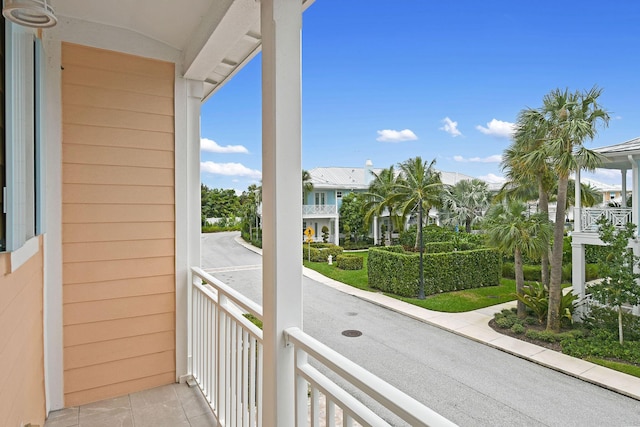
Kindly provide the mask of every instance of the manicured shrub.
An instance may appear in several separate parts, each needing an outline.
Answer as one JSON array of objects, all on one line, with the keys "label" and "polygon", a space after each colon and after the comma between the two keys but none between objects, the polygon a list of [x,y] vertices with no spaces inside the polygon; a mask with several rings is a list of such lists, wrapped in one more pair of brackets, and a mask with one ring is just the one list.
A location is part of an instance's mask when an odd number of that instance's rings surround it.
[{"label": "manicured shrub", "polygon": [[337,268],[344,270],[361,270],[363,267],[364,258],[360,256],[345,254],[341,254],[343,255],[338,255],[337,260]]},{"label": "manicured shrub", "polygon": [[[309,260],[313,262],[327,262],[328,256],[332,255],[334,260],[343,252],[343,248],[333,244],[325,243],[316,243],[310,245],[304,244],[302,248],[302,252],[303,260]],[[323,246],[316,247],[321,244]]]},{"label": "manicured shrub", "polygon": [[455,248],[453,242],[432,242],[424,244],[424,249],[425,253],[436,253],[449,252],[453,252]]},{"label": "manicured shrub", "polygon": [[[501,258],[498,252],[492,249],[481,249],[477,250],[440,253],[424,253],[424,277],[425,295],[499,284],[501,269]],[[400,253],[397,247],[373,248],[369,249],[368,268],[369,286],[384,291],[407,297],[415,297],[418,293],[419,267],[419,253]]]},{"label": "manicured shrub", "polygon": [[515,267],[513,262],[503,262],[501,272],[503,278],[514,279],[515,279]]}]

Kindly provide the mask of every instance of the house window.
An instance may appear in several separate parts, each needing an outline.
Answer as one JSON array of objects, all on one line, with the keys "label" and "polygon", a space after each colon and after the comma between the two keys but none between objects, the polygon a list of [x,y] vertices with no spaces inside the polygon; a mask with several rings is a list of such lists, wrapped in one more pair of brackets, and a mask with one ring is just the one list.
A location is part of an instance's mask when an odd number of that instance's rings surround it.
[{"label": "house window", "polygon": [[337,191],[336,196],[338,198],[342,198],[342,191]]},{"label": "house window", "polygon": [[615,199],[615,192],[610,192],[610,198],[611,200]]},{"label": "house window", "polygon": [[323,192],[316,192],[315,195],[315,205],[325,205],[325,193]]},{"label": "house window", "polygon": [[3,20],[3,47],[3,114],[1,162],[3,196],[1,237],[2,245],[1,250],[15,251],[21,248],[30,239],[43,232],[42,222],[43,206],[43,166],[42,139],[40,135],[42,78],[41,68],[43,55],[41,43],[36,39],[32,30]]}]

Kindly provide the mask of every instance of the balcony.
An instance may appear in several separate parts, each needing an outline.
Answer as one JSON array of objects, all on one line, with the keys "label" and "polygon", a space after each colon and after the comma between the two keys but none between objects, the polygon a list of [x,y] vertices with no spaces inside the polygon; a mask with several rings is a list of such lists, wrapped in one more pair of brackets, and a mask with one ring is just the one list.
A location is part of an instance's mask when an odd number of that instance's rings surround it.
[{"label": "balcony", "polygon": [[[220,426],[261,426],[263,405],[263,332],[245,316],[249,315],[262,320],[262,307],[195,266],[192,270],[192,281],[189,291],[190,314],[189,319],[189,368],[194,380],[202,392]],[[295,408],[296,426],[357,426],[361,425],[386,426],[390,424],[322,372],[329,372],[341,382],[357,388],[404,423],[413,426],[439,425],[450,426],[454,424],[323,344],[296,327],[290,327],[284,332],[288,346],[293,349],[295,356],[290,368],[295,379],[291,393],[291,406]]]},{"label": "balcony", "polygon": [[302,212],[303,216],[318,215],[337,215],[337,205],[302,205]]},{"label": "balcony", "polygon": [[586,232],[592,232],[597,233],[598,229],[597,223],[599,219],[604,217],[616,227],[624,227],[626,223],[632,222],[632,209],[628,208],[583,208],[581,211],[581,226],[579,231]]}]

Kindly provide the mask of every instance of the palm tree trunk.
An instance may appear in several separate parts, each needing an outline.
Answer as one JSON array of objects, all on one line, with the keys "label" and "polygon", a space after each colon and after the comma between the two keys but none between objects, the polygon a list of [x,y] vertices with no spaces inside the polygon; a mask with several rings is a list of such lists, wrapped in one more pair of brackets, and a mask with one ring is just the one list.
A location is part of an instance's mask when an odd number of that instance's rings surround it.
[{"label": "palm tree trunk", "polygon": [[565,212],[568,182],[568,176],[560,176],[558,184],[556,215],[554,229],[554,238],[552,250],[551,267],[551,272],[549,288],[549,301],[547,323],[547,330],[558,332],[560,329],[560,313],[561,293],[562,265]]},{"label": "palm tree trunk", "polygon": [[420,200],[419,205],[419,228],[418,232],[419,244],[419,288],[418,299],[425,299],[424,279],[423,260],[423,244],[424,246],[423,240],[422,219],[423,213],[422,200]]},{"label": "palm tree trunk", "polygon": [[622,305],[618,306],[618,318],[619,338],[619,342],[621,346],[624,344],[623,331],[623,324],[622,309]]},{"label": "palm tree trunk", "polygon": [[[523,268],[522,253],[520,249],[516,248],[514,253],[515,269],[516,291],[517,295],[522,295],[524,286],[524,279]],[[522,301],[518,300],[517,303],[517,316],[520,318],[526,318],[526,309],[525,305]]]},{"label": "palm tree trunk", "polygon": [[[541,271],[542,281],[543,285],[548,288],[549,284],[549,252],[550,242],[546,241],[544,244],[546,249],[542,252],[541,257]],[[544,215],[548,220],[548,195],[544,188],[543,184],[542,179],[538,179],[539,195],[539,209],[540,213]]]},{"label": "palm tree trunk", "polygon": [[471,218],[469,217],[467,217],[465,221],[465,229],[466,233],[471,233]]}]

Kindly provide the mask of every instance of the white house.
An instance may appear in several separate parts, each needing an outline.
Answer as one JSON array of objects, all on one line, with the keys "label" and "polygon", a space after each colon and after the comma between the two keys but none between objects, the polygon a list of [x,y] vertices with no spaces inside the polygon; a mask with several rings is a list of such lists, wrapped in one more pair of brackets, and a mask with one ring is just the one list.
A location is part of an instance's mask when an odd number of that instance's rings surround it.
[{"label": "white house", "polygon": [[[381,172],[383,168],[374,168],[371,161],[367,160],[364,167],[317,167],[309,170],[313,190],[307,194],[303,202],[303,229],[310,227],[315,231],[315,241],[322,241],[322,227],[327,226],[329,230],[329,241],[339,244],[339,213],[343,197],[352,192],[363,193],[368,191],[369,186],[377,174]],[[455,185],[458,181],[475,179],[471,176],[456,172],[439,171],[444,185]],[[384,223],[388,230],[389,225],[389,217],[384,215],[380,218],[374,218],[370,233],[376,243],[381,235],[380,228]],[[437,219],[437,212],[434,208],[429,214],[432,218]],[[490,188],[495,189],[495,185],[490,184]]]},{"label": "white house", "polygon": [[[596,223],[601,216],[609,219],[615,226],[624,226],[628,221],[639,225],[639,205],[636,195],[638,194],[640,178],[639,170],[640,162],[640,137],[622,143],[593,149],[604,156],[606,160],[600,167],[620,171],[621,177],[620,200],[620,207],[610,207],[605,203],[602,207],[590,208],[582,208],[580,199],[580,185],[575,186],[575,195],[576,205],[574,209],[574,230],[572,234],[572,282],[574,293],[584,298],[588,292],[585,288],[585,245],[604,245],[599,237]],[[629,190],[632,196],[632,208],[626,208],[628,191],[627,170],[633,171]],[[640,244],[637,238],[630,241],[629,244],[636,254],[640,254]],[[576,183],[581,183],[580,173],[576,173]],[[640,314],[639,307],[634,307],[634,313]]]}]

